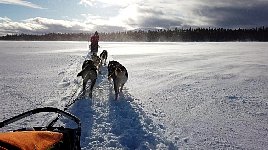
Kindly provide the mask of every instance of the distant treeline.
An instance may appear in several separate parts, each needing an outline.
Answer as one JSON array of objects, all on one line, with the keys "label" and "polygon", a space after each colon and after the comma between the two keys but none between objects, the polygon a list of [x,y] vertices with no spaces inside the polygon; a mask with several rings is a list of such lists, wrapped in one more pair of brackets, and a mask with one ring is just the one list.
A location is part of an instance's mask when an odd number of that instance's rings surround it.
[{"label": "distant treeline", "polygon": [[[176,28],[173,30],[167,30],[163,29],[157,30],[151,30],[145,31],[141,30],[135,31],[115,32],[111,33],[100,33],[100,41],[123,42],[130,42],[134,41],[141,42],[169,42],[188,41],[192,41],[201,42],[205,41],[210,42],[235,41],[268,41],[268,27],[263,27],[248,29],[235,29],[213,28],[189,28],[185,29],[181,28],[181,29]],[[0,40],[14,40],[37,41],[87,41],[92,34],[88,33],[49,33],[47,34],[41,34],[37,35],[29,34],[18,34],[8,35],[0,37]]]}]

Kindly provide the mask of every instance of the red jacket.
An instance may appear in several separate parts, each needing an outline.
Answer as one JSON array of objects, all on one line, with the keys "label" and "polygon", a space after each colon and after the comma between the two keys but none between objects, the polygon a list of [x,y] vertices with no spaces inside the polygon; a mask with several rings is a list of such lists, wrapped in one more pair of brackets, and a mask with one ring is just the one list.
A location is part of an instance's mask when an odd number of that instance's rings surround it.
[{"label": "red jacket", "polygon": [[90,39],[90,42],[93,44],[98,44],[99,39],[99,35],[95,35],[97,34],[93,35]]}]

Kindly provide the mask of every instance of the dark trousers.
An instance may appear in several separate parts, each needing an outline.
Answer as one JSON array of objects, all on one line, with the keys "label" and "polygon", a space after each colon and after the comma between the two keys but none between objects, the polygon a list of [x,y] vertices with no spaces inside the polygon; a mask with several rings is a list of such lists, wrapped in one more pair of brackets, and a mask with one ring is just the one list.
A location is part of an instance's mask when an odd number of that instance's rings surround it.
[{"label": "dark trousers", "polygon": [[92,44],[91,42],[90,48],[92,53],[98,53],[98,44]]}]

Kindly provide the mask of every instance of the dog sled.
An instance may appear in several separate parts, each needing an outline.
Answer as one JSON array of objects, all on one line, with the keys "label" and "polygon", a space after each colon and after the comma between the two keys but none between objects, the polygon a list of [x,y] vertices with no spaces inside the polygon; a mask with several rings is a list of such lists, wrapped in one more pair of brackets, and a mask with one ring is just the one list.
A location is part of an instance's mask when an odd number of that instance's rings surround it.
[{"label": "dog sled", "polygon": [[38,108],[21,114],[6,120],[0,123],[0,128],[29,116],[42,112],[56,113],[67,118],[68,119],[72,120],[76,123],[77,127],[75,128],[53,127],[54,123],[50,123],[48,126],[42,127],[38,127],[22,128],[18,129],[8,132],[0,133],[0,150],[79,150],[81,149],[80,145],[81,125],[79,118],[69,113],[56,108],[48,107]]}]

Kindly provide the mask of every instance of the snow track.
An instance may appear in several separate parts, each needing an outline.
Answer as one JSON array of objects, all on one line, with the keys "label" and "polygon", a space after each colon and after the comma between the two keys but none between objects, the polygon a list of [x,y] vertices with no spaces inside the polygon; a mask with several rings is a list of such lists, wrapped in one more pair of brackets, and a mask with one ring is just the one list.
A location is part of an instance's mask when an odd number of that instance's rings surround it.
[{"label": "snow track", "polygon": [[[101,48],[108,50],[110,60],[116,59],[128,69],[129,77],[119,101],[114,101],[114,92],[111,84],[107,79],[107,68],[104,66],[93,91],[93,99],[80,97],[82,79],[76,75],[81,70],[81,66],[87,55],[88,42],[51,42],[1,41],[0,52],[0,99],[1,121],[30,110],[48,106],[63,109],[74,100],[78,100],[66,110],[81,118],[82,125],[81,145],[83,149],[227,149],[263,150],[268,147],[268,70],[268,43],[263,42],[188,42],[168,43],[105,42],[101,43]],[[52,115],[42,114],[37,114],[14,123],[0,130],[5,131],[23,127],[42,126],[47,125],[48,119],[54,119]],[[56,125],[74,127],[69,119],[60,118]]]},{"label": "snow track", "polygon": [[[78,61],[77,67],[73,66],[76,64],[71,64],[69,69],[66,74],[69,78],[64,76],[63,82],[68,81],[64,84],[62,83],[59,85],[68,85],[63,87],[65,88],[63,95],[66,95],[62,98],[60,106],[64,107],[70,103],[70,99],[77,97],[76,101],[67,111],[75,115],[80,119],[82,124],[81,143],[82,149],[177,149],[171,142],[167,141],[163,134],[164,130],[163,126],[156,125],[146,114],[143,110],[140,100],[134,98],[128,91],[126,87],[125,87],[120,95],[118,100],[114,101],[114,92],[112,83],[107,78],[108,71],[107,70],[107,66],[102,66],[95,85],[92,99],[88,97],[88,93],[86,92],[85,96],[81,96],[81,92],[80,79],[71,78],[70,74],[76,75],[80,68],[83,60]],[[61,120],[65,126],[72,126],[72,124]],[[85,59],[90,59],[89,54]],[[76,70],[76,73],[72,72]]]}]

